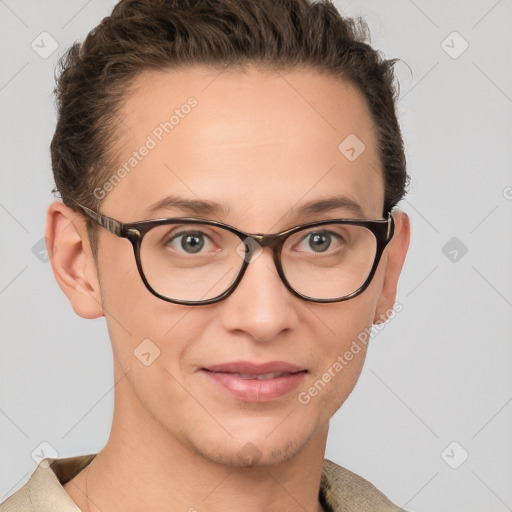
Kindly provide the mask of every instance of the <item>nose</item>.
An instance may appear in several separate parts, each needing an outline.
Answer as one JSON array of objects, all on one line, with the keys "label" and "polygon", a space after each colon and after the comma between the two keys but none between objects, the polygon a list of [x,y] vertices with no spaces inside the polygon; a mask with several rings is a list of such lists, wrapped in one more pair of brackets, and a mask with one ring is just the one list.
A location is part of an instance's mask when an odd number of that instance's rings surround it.
[{"label": "nose", "polygon": [[257,257],[253,256],[239,284],[232,294],[224,300],[221,314],[224,327],[229,331],[242,331],[258,342],[268,342],[274,339],[282,332],[294,329],[298,323],[297,303],[301,300],[290,292],[282,281],[277,272],[270,248],[264,248]]}]

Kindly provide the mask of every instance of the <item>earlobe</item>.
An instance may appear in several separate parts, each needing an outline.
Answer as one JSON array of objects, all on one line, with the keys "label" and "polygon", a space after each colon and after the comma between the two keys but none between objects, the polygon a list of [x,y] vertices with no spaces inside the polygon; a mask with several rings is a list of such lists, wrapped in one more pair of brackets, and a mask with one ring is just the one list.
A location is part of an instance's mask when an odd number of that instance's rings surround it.
[{"label": "earlobe", "polygon": [[75,211],[60,202],[56,201],[49,205],[47,212],[45,235],[52,268],[56,279],[60,287],[70,301],[73,309],[79,316],[89,319],[96,318],[104,315],[101,298],[101,292],[97,275],[96,263],[91,251],[85,222]]},{"label": "earlobe", "polygon": [[392,313],[394,308],[398,281],[405,259],[408,250],[410,239],[410,221],[408,215],[404,212],[395,210],[392,214],[395,222],[395,232],[393,237],[386,248],[387,254],[386,268],[382,291],[378,301],[375,313],[374,324],[384,323]]}]

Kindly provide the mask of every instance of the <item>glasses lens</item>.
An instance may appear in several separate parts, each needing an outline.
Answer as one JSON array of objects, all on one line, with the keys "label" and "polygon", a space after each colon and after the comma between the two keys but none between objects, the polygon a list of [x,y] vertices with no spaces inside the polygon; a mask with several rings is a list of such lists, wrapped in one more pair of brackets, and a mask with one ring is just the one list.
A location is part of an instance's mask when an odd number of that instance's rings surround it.
[{"label": "glasses lens", "polygon": [[299,231],[287,238],[282,251],[282,265],[284,273],[290,285],[300,294],[317,299],[331,299],[340,298],[356,291],[366,280],[374,263],[377,247],[376,239],[372,232],[366,228],[361,226],[342,224],[326,224]]},{"label": "glasses lens", "polygon": [[239,237],[225,229],[203,224],[169,224],[155,227],[146,233],[141,244],[140,256],[143,272],[150,286],[158,293],[172,299],[191,301],[200,301],[210,299],[221,295],[233,284],[242,266],[245,249]]}]

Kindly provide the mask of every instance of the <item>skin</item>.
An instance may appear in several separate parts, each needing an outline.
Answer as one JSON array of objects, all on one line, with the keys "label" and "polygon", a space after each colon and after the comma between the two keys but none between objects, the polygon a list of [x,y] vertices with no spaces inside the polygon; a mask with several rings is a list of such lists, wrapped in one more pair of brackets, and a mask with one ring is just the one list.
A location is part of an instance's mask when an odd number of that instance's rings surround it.
[{"label": "skin", "polygon": [[[298,393],[309,388],[346,351],[359,333],[388,317],[395,301],[397,283],[409,243],[409,219],[404,212],[394,211],[395,234],[384,254],[372,283],[364,293],[346,302],[323,304],[307,302],[292,295],[278,278],[269,248],[251,263],[236,291],[224,301],[206,306],[183,306],[162,301],[149,292],[138,275],[131,244],[100,228],[98,263],[92,257],[83,217],[57,201],[48,208],[46,232],[54,275],[76,313],[85,319],[105,316],[114,354],[115,405],[110,438],[93,462],[63,487],[82,511],[147,510],[249,511],[320,510],[318,495],[329,422],[355,386],[364,362],[365,348],[306,406],[298,402]],[[132,94],[125,101],[118,130],[119,162],[124,162],[161,121],[193,95],[199,105],[106,196],[100,212],[123,222],[188,215],[181,210],[166,210],[149,217],[143,213],[149,205],[171,193],[192,199],[208,199],[229,207],[227,214],[200,216],[222,221],[250,233],[276,232],[311,221],[355,216],[341,208],[320,214],[296,216],[296,206],[332,195],[347,195],[360,205],[366,219],[382,219],[384,185],[371,117],[364,98],[352,84],[307,70],[274,71],[252,67],[245,72],[192,67],[178,71],[146,72],[137,78]],[[212,385],[199,368],[237,360],[290,362],[308,369],[301,387],[270,403],[251,403],[234,398]],[[352,163],[337,148],[351,132],[364,142],[366,150]],[[132,352],[147,337],[162,351],[150,366],[144,366]],[[243,462],[238,453],[248,442],[256,447],[260,455],[256,463]]]}]

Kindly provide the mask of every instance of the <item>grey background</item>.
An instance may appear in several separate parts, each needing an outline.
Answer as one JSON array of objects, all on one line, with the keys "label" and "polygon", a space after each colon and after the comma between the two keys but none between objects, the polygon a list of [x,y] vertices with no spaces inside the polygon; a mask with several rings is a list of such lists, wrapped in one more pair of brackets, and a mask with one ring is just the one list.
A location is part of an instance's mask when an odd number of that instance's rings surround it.
[{"label": "grey background", "polygon": [[[396,298],[404,307],[372,340],[365,368],[354,392],[332,421],[326,456],[369,479],[395,502],[411,511],[475,511],[500,512],[512,509],[512,381],[512,265],[512,153],[510,141],[512,122],[512,1],[369,1],[338,2],[338,7],[348,15],[363,15],[371,27],[373,44],[390,57],[402,58],[396,69],[402,86],[399,112],[407,150],[408,169],[413,179],[410,194],[401,206],[412,219],[412,241]],[[104,319],[86,320],[77,316],[56,283],[41,246],[46,212],[53,185],[48,147],[54,128],[53,71],[57,57],[76,39],[81,39],[115,5],[113,1],[88,0],[0,0],[0,80],[1,158],[0,217],[2,237],[0,285],[1,322],[0,391],[0,502],[26,482],[38,462],[37,453],[62,457],[99,451],[108,439],[113,407],[112,355]],[[45,30],[59,43],[56,52],[44,59],[30,46]]]}]

